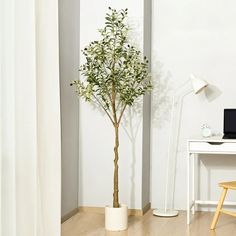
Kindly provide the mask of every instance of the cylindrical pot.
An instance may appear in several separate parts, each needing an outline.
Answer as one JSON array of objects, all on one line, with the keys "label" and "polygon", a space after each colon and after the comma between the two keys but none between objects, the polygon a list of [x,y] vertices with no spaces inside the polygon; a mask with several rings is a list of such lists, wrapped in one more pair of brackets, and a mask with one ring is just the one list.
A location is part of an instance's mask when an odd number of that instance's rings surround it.
[{"label": "cylindrical pot", "polygon": [[110,206],[106,206],[105,209],[105,226],[106,230],[113,231],[119,231],[126,230],[128,227],[128,209],[127,205],[121,204],[121,206],[119,208],[115,208]]}]

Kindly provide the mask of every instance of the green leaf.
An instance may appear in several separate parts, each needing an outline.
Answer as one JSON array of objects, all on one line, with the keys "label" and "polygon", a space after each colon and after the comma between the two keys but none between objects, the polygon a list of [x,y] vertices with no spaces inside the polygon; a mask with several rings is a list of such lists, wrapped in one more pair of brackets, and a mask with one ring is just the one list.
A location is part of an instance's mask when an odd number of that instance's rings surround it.
[{"label": "green leaf", "polygon": [[[128,40],[128,35],[129,27],[127,23],[127,9],[118,11],[114,9],[110,8],[109,13],[106,14],[105,19],[105,24],[103,28],[99,30],[100,35],[100,39],[92,42],[81,51],[85,57],[85,63],[80,66],[81,79],[73,82],[72,84],[75,88],[77,95],[81,97],[86,101],[91,102],[95,102],[94,98],[98,99],[101,105],[105,110],[109,110],[112,106],[114,104],[132,105],[138,97],[143,95],[152,90],[151,79],[148,75],[148,60],[146,57],[142,57],[142,53]],[[117,110],[116,112],[118,116],[121,112]]]}]

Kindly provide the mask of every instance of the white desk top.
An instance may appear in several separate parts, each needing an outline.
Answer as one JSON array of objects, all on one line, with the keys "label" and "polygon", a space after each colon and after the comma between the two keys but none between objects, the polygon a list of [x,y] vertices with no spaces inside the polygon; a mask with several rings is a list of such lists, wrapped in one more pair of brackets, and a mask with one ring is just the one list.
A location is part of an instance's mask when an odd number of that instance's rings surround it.
[{"label": "white desk top", "polygon": [[221,136],[214,136],[207,138],[201,137],[197,137],[191,138],[187,141],[192,142],[219,142],[223,143],[221,142],[228,143],[236,143],[236,139],[222,139],[223,135]]}]

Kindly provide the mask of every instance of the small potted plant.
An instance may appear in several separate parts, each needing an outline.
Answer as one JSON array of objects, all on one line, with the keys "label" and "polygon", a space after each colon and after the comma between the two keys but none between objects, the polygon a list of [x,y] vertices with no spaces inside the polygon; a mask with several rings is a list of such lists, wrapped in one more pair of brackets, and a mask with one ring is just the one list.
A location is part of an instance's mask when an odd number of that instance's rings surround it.
[{"label": "small potted plant", "polygon": [[98,104],[103,110],[109,119],[114,130],[115,141],[114,148],[114,174],[113,179],[114,183],[113,196],[113,205],[105,207],[105,221],[106,229],[114,231],[123,230],[127,229],[127,206],[119,203],[118,165],[119,155],[119,129],[122,118],[127,106],[132,106],[137,98],[145,94],[152,89],[150,78],[148,71],[148,60],[142,56],[141,52],[128,42],[128,34],[129,28],[126,22],[128,9],[118,11],[109,7],[109,11],[106,15],[105,20],[105,25],[103,29],[99,30],[101,36],[100,40],[94,41],[82,50],[84,56],[87,61],[80,67],[81,79],[74,81],[71,83],[75,88],[77,94],[86,101]]}]

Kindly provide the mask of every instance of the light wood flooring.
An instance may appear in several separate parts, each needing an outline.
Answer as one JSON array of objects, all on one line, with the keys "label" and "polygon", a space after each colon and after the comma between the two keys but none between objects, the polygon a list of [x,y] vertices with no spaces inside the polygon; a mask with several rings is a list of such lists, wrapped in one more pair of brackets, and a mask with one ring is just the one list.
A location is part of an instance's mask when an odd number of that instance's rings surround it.
[{"label": "light wood flooring", "polygon": [[215,231],[210,230],[210,225],[213,217],[213,213],[203,212],[197,212],[195,215],[191,225],[189,226],[186,225],[186,212],[182,211],[180,212],[179,216],[171,218],[165,218],[157,217],[152,215],[152,211],[151,210],[142,217],[129,217],[129,229],[125,232],[106,232],[104,228],[104,214],[86,213],[79,213],[74,216],[62,224],[62,236],[236,236],[236,219],[232,217],[225,215],[221,215],[217,226]]}]

